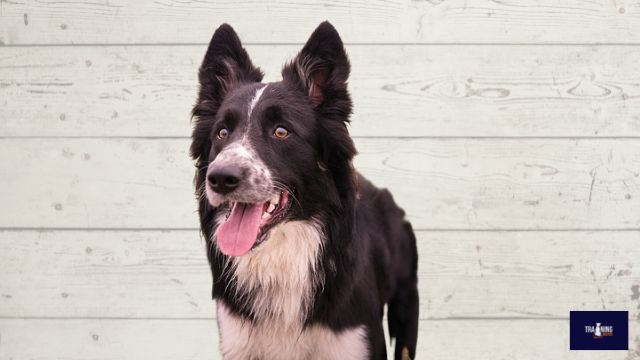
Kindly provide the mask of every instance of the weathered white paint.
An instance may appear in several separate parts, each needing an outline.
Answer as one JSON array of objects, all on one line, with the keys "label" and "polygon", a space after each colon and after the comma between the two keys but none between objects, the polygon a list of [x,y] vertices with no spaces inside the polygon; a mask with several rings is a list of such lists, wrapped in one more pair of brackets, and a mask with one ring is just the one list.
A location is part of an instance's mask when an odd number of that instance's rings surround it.
[{"label": "weathered white paint", "polygon": [[[421,303],[421,319],[538,317],[548,319],[566,318],[569,309],[629,309],[631,319],[640,320],[640,298],[636,298],[640,279],[637,261],[640,256],[640,231],[542,231],[509,232],[495,231],[417,231],[417,241],[420,258],[418,283]],[[3,266],[0,278],[0,317],[15,317],[148,318],[185,318],[208,319],[215,317],[215,307],[210,295],[211,278],[204,253],[204,242],[198,240],[198,231],[78,231],[0,231],[0,262]]]},{"label": "weathered white paint", "polygon": [[[0,324],[2,331],[2,357],[8,359],[111,359],[136,360],[150,358],[161,360],[190,359],[220,359],[218,344],[219,338],[214,320],[144,320],[77,319],[73,320],[56,319],[44,320],[1,319]],[[503,359],[612,360],[636,360],[640,354],[640,334],[637,327],[630,329],[630,344],[634,348],[627,353],[620,351],[570,351],[567,337],[560,335],[569,330],[567,320],[495,320],[491,319],[471,320],[420,321],[419,329],[418,353],[427,358],[450,360],[466,359],[471,360]],[[38,339],[38,346],[28,339]]]},{"label": "weathered white paint", "polygon": [[[520,136],[557,137],[640,136],[637,109],[640,105],[640,80],[637,69],[640,58],[640,51],[634,46],[486,46],[482,45],[432,46],[386,45],[382,46],[347,46],[352,68],[349,84],[355,104],[350,131],[354,136],[449,136]],[[54,47],[3,48],[0,58],[0,134],[7,136],[191,136],[190,112],[197,92],[197,70],[207,47],[201,46],[91,46],[58,48]],[[301,48],[297,45],[254,45],[246,47],[254,62],[266,72],[265,81],[279,81],[282,64]]]},{"label": "weathered white paint", "polygon": [[[359,152],[354,166],[380,186],[388,187],[398,202],[406,211],[416,229],[637,229],[640,225],[640,141],[633,139],[373,139],[356,139]],[[157,228],[197,228],[196,203],[192,194],[192,178],[195,170],[187,155],[188,139],[62,139],[0,139],[0,152],[4,157],[0,165],[0,197],[13,208],[0,216],[0,227]]]},{"label": "weathered white paint", "polygon": [[338,28],[347,42],[381,43],[403,42],[408,43],[466,43],[513,43],[610,42],[637,43],[640,38],[640,9],[634,1],[526,0],[522,1],[460,0],[441,0],[419,1],[404,0],[334,1],[326,0],[302,3],[283,0],[253,1],[206,0],[195,4],[176,1],[138,1],[114,0],[104,3],[80,0],[59,3],[21,2],[5,1],[3,5],[0,39],[3,44],[162,43],[204,43],[208,41],[214,28],[222,22],[227,22],[237,27],[242,39],[250,42],[287,43],[304,41],[319,22],[330,19]]}]

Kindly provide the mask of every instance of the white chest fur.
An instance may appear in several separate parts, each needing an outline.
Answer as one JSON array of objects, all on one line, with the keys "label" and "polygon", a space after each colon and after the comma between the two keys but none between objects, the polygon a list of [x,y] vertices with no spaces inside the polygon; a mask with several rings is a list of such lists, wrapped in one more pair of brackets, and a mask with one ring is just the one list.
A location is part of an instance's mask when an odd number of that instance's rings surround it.
[{"label": "white chest fur", "polygon": [[[318,224],[312,221],[294,221],[281,224],[272,229],[266,242],[244,256],[233,258],[231,270],[237,282],[238,298],[247,301],[259,321],[275,320],[288,324],[301,324],[304,319],[304,315],[311,304],[311,298],[316,287],[320,286],[324,277],[321,269],[317,264],[323,241],[321,229]],[[244,294],[253,294],[247,299]]]},{"label": "white chest fur", "polygon": [[304,317],[311,305],[312,296],[316,288],[322,286],[323,270],[316,264],[324,243],[320,226],[312,221],[295,221],[282,224],[271,230],[269,239],[261,246],[248,254],[232,260],[232,272],[237,281],[239,299],[246,298],[242,294],[252,294],[247,300],[252,309],[257,321],[252,323],[230,313],[224,303],[218,301],[217,312],[221,350],[225,359],[363,359],[368,355],[365,331],[363,327],[357,327],[337,333],[324,326],[303,327]]},{"label": "white chest fur", "polygon": [[308,327],[301,331],[299,327],[285,327],[280,323],[268,321],[256,326],[230,313],[222,301],[217,303],[217,316],[220,335],[220,349],[225,360],[245,359],[280,359],[284,360],[313,359],[323,360],[344,359],[368,359],[368,349],[364,327],[358,327],[336,332],[324,326],[317,325]]}]

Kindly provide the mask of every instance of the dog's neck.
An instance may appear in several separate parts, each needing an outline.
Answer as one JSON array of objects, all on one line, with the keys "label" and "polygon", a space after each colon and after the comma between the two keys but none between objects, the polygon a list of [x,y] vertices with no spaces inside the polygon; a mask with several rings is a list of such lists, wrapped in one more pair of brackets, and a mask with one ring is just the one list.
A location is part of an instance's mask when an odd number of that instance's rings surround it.
[{"label": "dog's neck", "polygon": [[315,291],[323,285],[324,272],[319,261],[324,241],[321,225],[313,220],[284,222],[271,230],[269,238],[257,249],[241,257],[233,258],[231,264],[231,277],[235,279],[237,298],[248,302],[244,305],[252,311],[254,321],[268,321],[288,326],[302,326],[312,305]]}]

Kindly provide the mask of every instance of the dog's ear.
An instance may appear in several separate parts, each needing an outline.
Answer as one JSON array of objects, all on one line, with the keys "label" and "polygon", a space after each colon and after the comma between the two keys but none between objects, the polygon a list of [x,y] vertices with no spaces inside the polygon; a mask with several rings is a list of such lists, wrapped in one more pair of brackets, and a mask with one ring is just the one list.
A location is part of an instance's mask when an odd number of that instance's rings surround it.
[{"label": "dog's ear", "polygon": [[242,46],[241,42],[233,28],[227,24],[222,24],[214,33],[210,42],[199,72],[200,91],[199,94],[199,102],[208,101],[213,101],[219,105],[228,91],[238,84],[250,82],[258,82],[262,80],[263,74],[259,69],[253,65],[246,51]]},{"label": "dog's ear", "polygon": [[305,92],[316,109],[323,111],[329,110],[332,115],[342,117],[342,121],[347,121],[351,111],[351,101],[347,89],[347,82],[350,70],[350,64],[342,41],[337,31],[330,23],[325,21],[317,27],[297,56],[282,69],[283,80]]}]

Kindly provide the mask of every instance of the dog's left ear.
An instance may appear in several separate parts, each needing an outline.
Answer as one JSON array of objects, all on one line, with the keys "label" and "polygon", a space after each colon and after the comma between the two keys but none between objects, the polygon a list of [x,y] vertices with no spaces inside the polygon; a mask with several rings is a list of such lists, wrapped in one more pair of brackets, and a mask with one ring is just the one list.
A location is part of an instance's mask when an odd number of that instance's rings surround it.
[{"label": "dog's left ear", "polygon": [[330,23],[325,21],[318,26],[312,34],[303,48],[295,58],[282,69],[283,80],[299,88],[307,94],[314,107],[322,112],[329,111],[328,115],[339,116],[346,122],[351,112],[351,101],[347,89],[347,82],[350,70],[350,64],[342,41],[337,31]]}]

